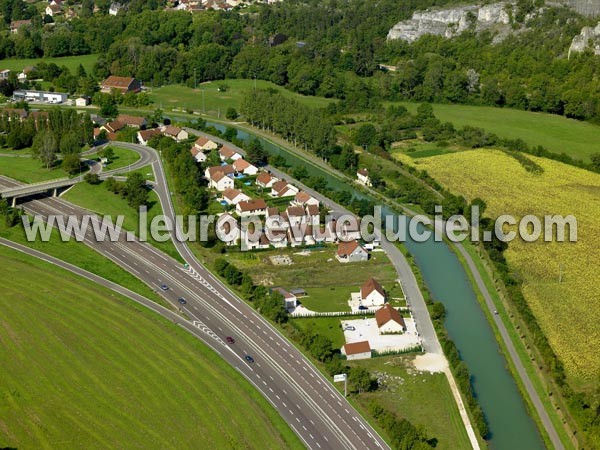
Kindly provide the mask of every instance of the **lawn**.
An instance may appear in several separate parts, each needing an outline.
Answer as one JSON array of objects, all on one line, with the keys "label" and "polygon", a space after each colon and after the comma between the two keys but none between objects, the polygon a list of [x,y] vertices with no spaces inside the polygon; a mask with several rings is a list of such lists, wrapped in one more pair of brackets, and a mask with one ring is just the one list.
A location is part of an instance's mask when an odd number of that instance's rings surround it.
[{"label": "lawn", "polygon": [[55,267],[5,248],[0,248],[0,263],[4,269],[3,294],[0,299],[1,317],[0,386],[4,387],[0,401],[1,428],[0,447],[30,448],[77,447],[86,448],[182,448],[200,446],[207,448],[304,448],[291,430],[262,396],[242,377],[202,343],[170,322],[122,297]]},{"label": "lawn", "polygon": [[62,57],[31,59],[6,59],[2,60],[1,65],[2,69],[8,69],[12,71],[22,71],[23,68],[27,66],[35,66],[42,62],[48,63],[55,63],[60,67],[65,66],[70,70],[72,74],[75,74],[79,64],[82,64],[87,73],[91,73],[94,65],[98,58],[98,54],[92,54],[90,55],[86,55]]},{"label": "lawn", "polygon": [[[129,206],[126,200],[119,195],[111,193],[105,188],[104,183],[97,185],[93,185],[86,183],[79,183],[63,195],[64,199],[100,215],[111,215],[114,222],[117,216],[124,215],[123,227],[125,230],[132,231],[139,235],[139,222],[140,220],[138,212]],[[154,217],[162,214],[162,209],[158,197],[155,192],[150,191],[147,215],[148,228]],[[152,239],[150,233],[148,233],[148,242],[176,259],[181,259],[171,240],[164,242],[158,242]]]},{"label": "lawn", "polygon": [[57,229],[52,230],[51,238],[47,243],[39,240],[28,242],[23,229],[20,225],[11,228],[7,228],[0,222],[0,236],[27,246],[65,261],[123,286],[160,304],[165,304],[164,300],[160,297],[149,287],[137,278],[107,258],[103,256],[84,244],[74,241],[62,242]]},{"label": "lawn", "polygon": [[[254,88],[255,81],[244,79],[230,79],[203,83],[198,85],[197,89],[190,88],[182,85],[169,85],[154,89],[149,94],[156,107],[167,111],[176,108],[185,110],[189,109],[224,118],[227,108],[232,107],[236,108],[239,113],[240,104],[246,92]],[[324,107],[334,100],[318,97],[304,96],[294,93],[265,80],[256,80],[256,89],[275,89],[288,98],[293,98],[309,106],[316,107]],[[227,90],[223,92],[218,90],[221,85],[227,85]],[[204,90],[204,102],[202,92]]]},{"label": "lawn", "polygon": [[311,318],[291,319],[291,320],[295,326],[304,331],[311,331],[331,339],[334,348],[340,349],[345,343],[344,335],[341,326],[341,317],[320,317],[318,318]]},{"label": "lawn", "polygon": [[[249,274],[256,283],[271,286],[281,286],[287,289],[304,288],[309,295],[300,299],[303,305],[312,310],[319,311],[349,311],[348,301],[350,297],[350,292],[358,291],[362,283],[371,277],[375,277],[393,297],[398,296],[396,285],[397,274],[384,253],[376,252],[371,254],[371,259],[366,262],[342,264],[335,259],[335,245],[310,251],[310,255],[299,255],[300,249],[285,248],[252,253],[246,252],[231,252],[227,256],[232,263]],[[275,266],[270,262],[269,257],[275,255],[288,255],[292,260],[292,264]]]},{"label": "lawn", "polygon": [[[108,163],[104,170],[113,170],[121,168],[133,164],[140,159],[140,154],[132,150],[117,146],[111,145],[110,147],[113,149],[114,155]],[[88,158],[93,159],[99,159],[101,156],[101,152],[90,155],[87,155]]]},{"label": "lawn", "polygon": [[412,365],[413,356],[408,355],[346,362],[351,366],[361,366],[370,371],[372,375],[385,375],[386,385],[381,387],[376,392],[359,394],[357,400],[363,407],[368,408],[369,402],[375,398],[385,407],[408,420],[414,425],[426,429],[428,438],[437,438],[436,450],[455,450],[471,448],[466,432],[447,380],[443,373],[430,374],[417,372]]},{"label": "lawn", "polygon": [[26,183],[32,183],[67,177],[68,175],[65,171],[60,168],[60,164],[56,167],[46,169],[40,160],[26,157],[6,157],[0,157],[0,175],[4,175],[19,181]]},{"label": "lawn", "polygon": [[132,171],[119,172],[117,175],[122,176],[127,176],[133,173],[138,173],[142,174],[145,178],[146,180],[153,181],[155,180],[153,169],[151,165],[148,165]]},{"label": "lawn", "polygon": [[426,171],[453,193],[463,195],[469,200],[480,196],[487,204],[487,216],[496,217],[501,214],[510,214],[518,221],[526,215],[532,214],[543,220],[545,215],[573,215],[577,221],[577,242],[544,242],[543,237],[531,243],[516,239],[510,243],[505,255],[510,266],[522,279],[525,298],[554,350],[563,362],[569,379],[578,387],[590,387],[600,371],[600,358],[596,350],[600,345],[600,336],[597,325],[600,321],[596,286],[600,285],[600,260],[591,255],[597,255],[597,244],[600,239],[597,217],[600,213],[600,175],[554,161],[541,158],[529,157],[544,169],[541,174],[527,172],[516,160],[503,152],[492,150],[475,150],[412,160],[404,155],[404,161]]},{"label": "lawn", "polygon": [[[443,122],[448,121],[459,127],[468,125],[480,127],[501,137],[514,139],[520,138],[532,146],[542,145],[549,150],[556,153],[565,153],[577,159],[589,160],[590,155],[598,151],[600,147],[600,127],[589,123],[566,118],[562,116],[531,112],[504,108],[484,107],[461,105],[437,104],[433,106],[435,115]],[[414,113],[418,105],[414,103],[401,103]]]}]

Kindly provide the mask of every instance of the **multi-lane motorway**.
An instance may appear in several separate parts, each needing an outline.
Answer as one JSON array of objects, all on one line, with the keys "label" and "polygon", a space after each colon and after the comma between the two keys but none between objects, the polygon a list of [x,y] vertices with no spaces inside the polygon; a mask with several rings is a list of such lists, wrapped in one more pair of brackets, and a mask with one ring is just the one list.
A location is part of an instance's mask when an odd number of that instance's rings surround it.
[{"label": "multi-lane motorway", "polygon": [[[185,243],[174,241],[178,250],[189,266],[184,268],[182,264],[147,244],[126,237],[124,232],[117,242],[97,242],[90,228],[83,238],[85,243],[113,261],[161,293],[171,303],[178,306],[198,329],[203,340],[249,380],[275,407],[309,449],[366,449],[389,448],[383,440],[350,404],[312,364],[272,326],[210,273],[194,256]],[[88,212],[59,198],[44,198],[27,201],[21,204],[28,212],[43,215],[73,215],[79,217]],[[151,158],[156,178],[156,190],[165,214],[174,219],[174,212],[162,165],[153,150],[133,144],[118,144],[141,152]],[[0,186],[10,187],[18,184],[1,177]],[[225,342],[225,336],[232,336],[236,342],[230,345]],[[253,364],[245,360],[246,354],[254,358]],[[180,296],[186,299],[185,306],[178,303]],[[166,291],[159,289],[163,284],[170,288]]]}]

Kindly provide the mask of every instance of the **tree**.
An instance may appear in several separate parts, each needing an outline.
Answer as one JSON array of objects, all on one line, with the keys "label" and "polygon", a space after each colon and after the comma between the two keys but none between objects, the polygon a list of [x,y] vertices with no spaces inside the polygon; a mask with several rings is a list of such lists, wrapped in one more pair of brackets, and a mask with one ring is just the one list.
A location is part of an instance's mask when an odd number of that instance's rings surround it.
[{"label": "tree", "polygon": [[64,156],[61,165],[62,169],[71,175],[78,173],[81,169],[81,163],[79,154],[75,153],[71,153]]},{"label": "tree", "polygon": [[368,147],[375,144],[375,140],[377,133],[376,128],[371,124],[363,124],[355,132],[353,141],[357,145],[364,147]]},{"label": "tree", "polygon": [[239,115],[236,109],[232,107],[228,107],[226,111],[226,118],[229,120],[234,120],[238,118],[239,116]]},{"label": "tree", "polygon": [[247,161],[254,165],[262,165],[267,163],[268,155],[264,150],[260,142],[256,137],[247,144],[246,149],[246,157]]},{"label": "tree", "polygon": [[146,181],[142,174],[133,172],[135,173],[130,174],[125,184],[124,192],[129,205],[134,209],[138,209],[142,205],[147,204],[148,198],[148,192],[145,185]]},{"label": "tree", "polygon": [[353,367],[350,372],[348,377],[350,382],[359,393],[361,393],[372,390],[374,383],[374,381],[369,372],[369,371],[364,368],[360,367]]},{"label": "tree", "polygon": [[44,130],[35,137],[32,147],[32,153],[36,158],[40,159],[46,168],[50,168],[56,161],[57,157],[56,158],[57,145],[56,140],[53,134],[46,130]]},{"label": "tree", "polygon": [[107,159],[109,161],[107,162],[111,162],[114,157],[114,151],[112,147],[108,146],[106,147],[105,147],[101,153],[101,155],[102,157]]},{"label": "tree", "polygon": [[81,138],[73,131],[63,135],[60,141],[60,152],[64,155],[78,154],[81,149]]}]

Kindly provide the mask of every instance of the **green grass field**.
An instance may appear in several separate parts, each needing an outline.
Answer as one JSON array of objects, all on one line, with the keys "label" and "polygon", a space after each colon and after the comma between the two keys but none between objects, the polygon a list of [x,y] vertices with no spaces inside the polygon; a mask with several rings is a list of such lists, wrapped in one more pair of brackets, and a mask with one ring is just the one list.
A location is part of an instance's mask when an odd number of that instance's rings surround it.
[{"label": "green grass field", "polygon": [[[227,107],[234,107],[239,111],[241,101],[246,92],[254,88],[254,80],[236,79],[225,80],[203,83],[198,85],[197,89],[189,88],[182,85],[170,85],[154,89],[150,92],[150,96],[156,107],[166,110],[175,108],[186,109],[191,109],[214,116],[220,115],[224,119]],[[280,92],[286,97],[295,99],[309,106],[318,107],[325,107],[333,100],[317,97],[301,96],[267,81],[256,80],[256,88],[261,89],[273,88]],[[228,86],[226,92],[220,92],[218,87],[224,84]],[[204,106],[203,103],[203,96],[202,91],[204,91]]]},{"label": "green grass field", "polygon": [[436,450],[455,450],[471,448],[470,444],[447,380],[444,374],[440,373],[431,374],[418,372],[411,366],[413,357],[408,355],[388,358],[374,358],[366,360],[347,362],[352,366],[360,366],[369,370],[372,375],[386,373],[387,385],[372,393],[358,394],[358,402],[366,408],[372,398],[377,398],[380,403],[400,416],[405,418],[417,427],[422,426],[427,430],[428,438],[438,438]]},{"label": "green grass field", "polygon": [[3,268],[3,294],[0,298],[1,316],[0,385],[3,391],[0,400],[0,447],[29,448],[77,447],[84,448],[253,448],[259,449],[304,448],[291,430],[262,396],[243,378],[203,344],[170,322],[122,297],[55,267],[0,246],[0,264]]},{"label": "green grass field", "polygon": [[[105,187],[103,183],[98,185],[91,185],[87,183],[79,183],[63,195],[64,199],[100,215],[110,215],[115,223],[117,215],[124,215],[123,229],[134,232],[138,235],[140,217],[137,211],[130,207],[125,199],[118,195],[108,191]],[[158,197],[155,192],[150,191],[147,215],[148,227],[154,217],[162,214],[162,209]],[[156,242],[148,233],[149,243],[150,243],[171,256],[177,259],[181,259],[173,244],[170,240],[165,242]]]},{"label": "green grass field", "polygon": [[50,58],[24,59],[5,59],[0,62],[0,67],[3,69],[8,69],[12,71],[22,71],[23,68],[27,66],[37,66],[40,62],[51,63],[55,63],[60,67],[65,66],[70,70],[72,74],[76,74],[77,67],[82,64],[86,72],[90,73],[94,65],[98,58],[98,54],[92,54],[90,55],[86,55]]},{"label": "green grass field", "polygon": [[44,168],[41,161],[36,159],[23,157],[9,157],[5,156],[0,158],[0,175],[4,175],[19,181],[26,183],[31,183],[67,177],[68,174],[58,166],[48,169]]},{"label": "green grass field", "polygon": [[[448,121],[459,127],[468,125],[480,127],[501,137],[514,139],[521,138],[531,146],[542,145],[550,151],[557,153],[565,153],[577,159],[589,160],[590,155],[598,151],[600,147],[600,127],[589,123],[566,118],[562,116],[516,110],[505,108],[483,107],[461,105],[435,104],[434,109],[435,116],[444,122]],[[412,112],[416,111],[418,104],[412,103],[401,103]]]},{"label": "green grass field", "polygon": [[153,181],[155,180],[154,173],[151,165],[148,165],[129,172],[125,171],[126,172],[120,172],[116,175],[123,176],[127,176],[130,174],[134,173],[138,173],[142,174],[145,178],[146,180]]},{"label": "green grass field", "polygon": [[23,229],[20,225],[11,228],[7,228],[0,222],[0,236],[58,258],[123,286],[160,304],[165,304],[164,300],[149,287],[137,278],[119,266],[82,243],[74,241],[61,242],[58,230],[54,229],[48,242],[43,242],[39,240],[28,242]]},{"label": "green grass field", "polygon": [[[114,145],[110,147],[113,149],[114,155],[107,165],[107,167],[103,170],[113,170],[128,166],[134,163],[140,159],[140,155],[136,152],[125,148]],[[91,159],[96,159],[100,158],[102,152],[86,156]]]},{"label": "green grass field", "polygon": [[[364,281],[371,277],[375,277],[384,287],[392,297],[397,296],[399,289],[396,284],[396,272],[384,253],[373,253],[371,259],[366,262],[346,264],[338,262],[335,258],[336,246],[331,246],[313,251],[308,255],[297,255],[301,250],[288,248],[271,250],[258,253],[238,252],[229,254],[228,259],[239,268],[247,272],[256,283],[274,287],[281,286],[287,289],[304,288],[309,295],[300,299],[301,303],[309,309],[317,311],[349,311],[348,301],[352,292],[357,292]],[[292,260],[293,264],[273,266],[268,257],[275,255],[288,255]]]}]

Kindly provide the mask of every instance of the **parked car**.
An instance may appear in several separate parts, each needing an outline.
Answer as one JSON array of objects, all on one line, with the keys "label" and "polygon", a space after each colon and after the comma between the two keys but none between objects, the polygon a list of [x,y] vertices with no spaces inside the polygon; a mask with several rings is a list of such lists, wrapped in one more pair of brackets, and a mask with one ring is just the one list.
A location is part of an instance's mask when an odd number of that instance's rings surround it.
[{"label": "parked car", "polygon": [[226,342],[229,344],[234,344],[235,342],[234,338],[230,336],[227,336],[226,338]]},{"label": "parked car", "polygon": [[355,327],[353,326],[347,326],[343,329],[346,331],[355,331]]},{"label": "parked car", "polygon": [[247,355],[246,354],[245,359],[248,363],[253,363],[254,361],[253,357],[249,355]]},{"label": "parked car", "polygon": [[187,303],[187,301],[182,297],[181,296],[178,300],[179,303],[183,305]]}]

